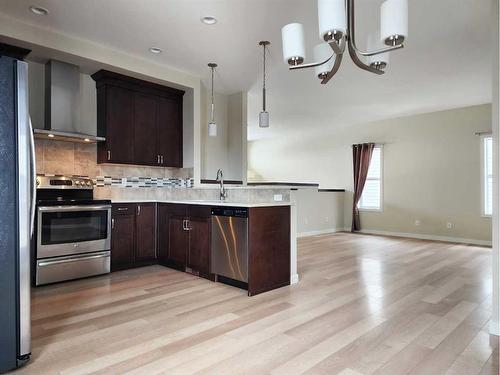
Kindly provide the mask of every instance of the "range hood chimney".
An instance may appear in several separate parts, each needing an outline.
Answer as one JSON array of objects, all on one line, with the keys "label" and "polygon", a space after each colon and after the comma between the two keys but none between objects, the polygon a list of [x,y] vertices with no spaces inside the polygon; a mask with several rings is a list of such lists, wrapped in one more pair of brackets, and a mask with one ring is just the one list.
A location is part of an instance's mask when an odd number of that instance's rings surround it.
[{"label": "range hood chimney", "polygon": [[[89,131],[84,124],[81,123],[81,103],[80,76],[79,67],[74,65],[54,60],[50,60],[45,66],[45,120],[44,129],[34,129],[35,137],[40,138],[76,142],[93,143],[106,140],[105,138],[96,136],[94,131]],[[95,123],[93,125],[95,129]]]}]

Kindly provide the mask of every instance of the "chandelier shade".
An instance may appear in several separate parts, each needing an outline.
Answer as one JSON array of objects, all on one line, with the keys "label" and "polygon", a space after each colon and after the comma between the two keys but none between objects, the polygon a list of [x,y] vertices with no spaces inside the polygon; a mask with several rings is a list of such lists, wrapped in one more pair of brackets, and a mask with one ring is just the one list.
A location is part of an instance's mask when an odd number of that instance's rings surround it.
[{"label": "chandelier shade", "polygon": [[319,37],[323,42],[325,39],[325,35],[341,32],[341,34],[345,34],[347,30],[347,22],[346,13],[345,0],[318,0],[318,10],[319,32]]},{"label": "chandelier shade", "polygon": [[388,45],[393,45],[406,39],[408,35],[408,0],[387,0],[381,5],[380,12],[380,31],[381,41]]},{"label": "chandelier shade", "polygon": [[283,54],[284,59],[285,63],[292,64],[299,64],[303,62],[305,58],[305,51],[304,34],[303,25],[299,23],[292,23],[287,25],[282,28]]},{"label": "chandelier shade", "polygon": [[[320,43],[314,47],[313,52],[314,57],[315,61],[323,61],[327,59],[332,54],[332,50],[327,43]],[[322,79],[333,67],[335,59],[333,56],[329,61],[324,64],[315,67],[315,73],[317,77]]]}]

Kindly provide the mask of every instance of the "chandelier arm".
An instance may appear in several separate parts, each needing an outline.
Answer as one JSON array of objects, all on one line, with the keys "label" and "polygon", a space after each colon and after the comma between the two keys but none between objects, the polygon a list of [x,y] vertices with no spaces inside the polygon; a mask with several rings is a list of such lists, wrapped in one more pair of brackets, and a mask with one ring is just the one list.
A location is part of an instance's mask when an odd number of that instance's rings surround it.
[{"label": "chandelier arm", "polygon": [[335,53],[332,51],[331,55],[325,60],[320,62],[309,63],[305,64],[295,65],[289,67],[289,70],[294,70],[310,68],[320,66],[326,63],[332,59],[334,57]]},{"label": "chandelier arm", "polygon": [[355,37],[355,9],[354,0],[346,0],[347,5],[348,21],[349,44],[350,44],[356,53],[358,53],[363,56],[372,56],[399,49],[404,48],[404,44],[400,44],[380,49],[373,51],[363,51],[358,48],[356,44]]},{"label": "chandelier arm", "polygon": [[358,67],[369,72],[379,75],[381,75],[385,73],[384,71],[380,69],[372,68],[371,66],[367,65],[360,60],[354,48],[350,42],[348,46],[349,53],[352,60]]},{"label": "chandelier arm", "polygon": [[304,64],[290,66],[288,70],[293,70],[309,68],[320,66],[326,63],[331,60],[334,56],[338,56],[343,54],[345,51],[345,47],[347,43],[345,38],[347,37],[343,36],[338,45],[335,41],[332,41],[328,42],[328,43],[332,49],[332,53],[328,58],[321,62],[316,62]]},{"label": "chandelier arm", "polygon": [[328,83],[331,78],[336,74],[339,69],[341,65],[343,54],[338,54],[336,56],[334,65],[332,69],[321,82],[321,84],[325,84]]}]

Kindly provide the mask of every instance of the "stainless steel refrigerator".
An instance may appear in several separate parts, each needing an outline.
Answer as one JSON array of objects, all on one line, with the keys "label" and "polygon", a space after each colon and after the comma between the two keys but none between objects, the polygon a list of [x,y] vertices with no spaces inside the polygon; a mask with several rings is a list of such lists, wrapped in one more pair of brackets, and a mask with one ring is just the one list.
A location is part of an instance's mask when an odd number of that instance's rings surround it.
[{"label": "stainless steel refrigerator", "polygon": [[34,141],[28,111],[28,69],[26,63],[6,56],[0,56],[0,349],[0,373],[21,366],[30,359],[31,324],[30,307],[30,246],[33,226],[35,203],[36,170],[34,160]]}]

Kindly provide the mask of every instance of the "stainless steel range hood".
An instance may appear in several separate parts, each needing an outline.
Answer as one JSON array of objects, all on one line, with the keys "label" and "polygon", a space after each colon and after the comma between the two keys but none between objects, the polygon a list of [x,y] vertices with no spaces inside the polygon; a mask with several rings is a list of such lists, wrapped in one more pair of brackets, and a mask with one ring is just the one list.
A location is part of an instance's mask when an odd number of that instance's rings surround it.
[{"label": "stainless steel range hood", "polygon": [[96,136],[96,120],[91,124],[84,124],[81,120],[81,112],[82,94],[80,88],[80,76],[79,67],[66,63],[54,60],[50,60],[45,67],[45,116],[44,129],[34,129],[36,138],[88,143],[93,143],[106,140],[105,138]]}]

